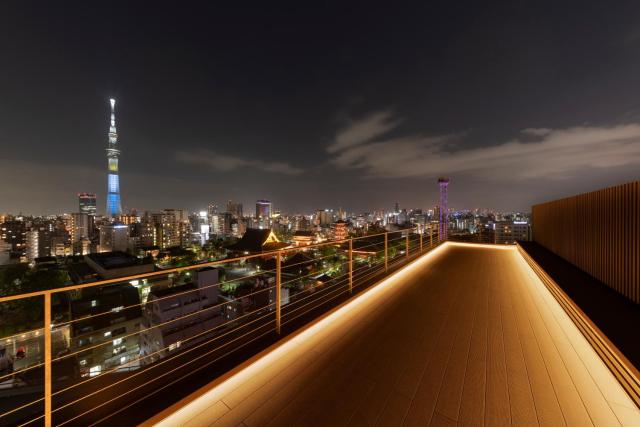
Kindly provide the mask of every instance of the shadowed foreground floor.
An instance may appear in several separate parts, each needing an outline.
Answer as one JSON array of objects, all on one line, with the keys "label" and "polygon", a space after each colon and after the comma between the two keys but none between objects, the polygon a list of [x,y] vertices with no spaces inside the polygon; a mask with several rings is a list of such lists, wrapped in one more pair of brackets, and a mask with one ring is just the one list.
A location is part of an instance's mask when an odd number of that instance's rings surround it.
[{"label": "shadowed foreground floor", "polygon": [[412,264],[338,311],[268,353],[227,380],[172,408],[174,412],[159,424],[197,426],[277,426],[460,425],[640,426],[640,412],[560,307],[513,247],[503,248],[447,244]]}]

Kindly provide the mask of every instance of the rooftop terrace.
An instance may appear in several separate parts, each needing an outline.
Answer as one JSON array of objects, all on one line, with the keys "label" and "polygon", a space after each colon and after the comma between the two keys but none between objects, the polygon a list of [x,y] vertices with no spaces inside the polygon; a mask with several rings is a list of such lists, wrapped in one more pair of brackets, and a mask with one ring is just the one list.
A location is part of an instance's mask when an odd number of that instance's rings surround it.
[{"label": "rooftop terrace", "polygon": [[166,426],[391,425],[513,425],[588,426],[640,425],[640,410],[562,308],[514,247],[498,247],[445,243],[282,342],[276,344],[197,392],[159,414],[146,423]]}]

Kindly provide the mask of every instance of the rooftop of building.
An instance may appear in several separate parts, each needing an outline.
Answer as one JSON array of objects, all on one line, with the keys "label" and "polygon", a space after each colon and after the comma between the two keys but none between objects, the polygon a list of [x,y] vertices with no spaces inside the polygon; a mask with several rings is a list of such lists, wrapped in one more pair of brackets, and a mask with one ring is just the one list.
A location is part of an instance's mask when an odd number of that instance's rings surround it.
[{"label": "rooftop of building", "polygon": [[[133,286],[129,284],[119,284],[83,289],[81,298],[76,300],[71,300],[71,309],[72,319],[81,319],[71,324],[76,334],[107,328],[115,324],[113,319],[118,319],[131,320],[140,317],[142,313],[140,303],[140,297],[137,289]],[[107,315],[96,315],[107,312]]]},{"label": "rooftop of building", "polygon": [[197,288],[196,284],[192,282],[187,283],[175,286],[158,288],[154,288],[149,294],[149,299],[153,299],[153,297],[160,298],[176,294],[195,289]]},{"label": "rooftop of building", "polygon": [[85,256],[105,270],[130,267],[144,263],[144,261],[136,257],[121,251],[115,251],[111,252],[93,253]]}]

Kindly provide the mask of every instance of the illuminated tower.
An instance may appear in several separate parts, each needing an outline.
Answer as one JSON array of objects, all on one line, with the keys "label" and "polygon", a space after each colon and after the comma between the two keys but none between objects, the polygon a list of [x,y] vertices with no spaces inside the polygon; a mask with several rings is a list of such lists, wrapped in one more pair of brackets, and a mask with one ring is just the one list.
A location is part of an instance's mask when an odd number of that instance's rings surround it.
[{"label": "illuminated tower", "polygon": [[121,206],[118,167],[118,159],[120,152],[117,147],[117,135],[115,121],[115,114],[114,109],[116,100],[111,97],[110,102],[111,111],[110,126],[108,136],[108,146],[107,150],[108,166],[108,190],[106,206],[106,213],[107,217],[114,218],[120,216],[122,211]]},{"label": "illuminated tower", "polygon": [[439,230],[439,240],[443,241],[447,239],[448,225],[448,190],[449,178],[445,177],[439,177],[438,181],[440,189]]}]

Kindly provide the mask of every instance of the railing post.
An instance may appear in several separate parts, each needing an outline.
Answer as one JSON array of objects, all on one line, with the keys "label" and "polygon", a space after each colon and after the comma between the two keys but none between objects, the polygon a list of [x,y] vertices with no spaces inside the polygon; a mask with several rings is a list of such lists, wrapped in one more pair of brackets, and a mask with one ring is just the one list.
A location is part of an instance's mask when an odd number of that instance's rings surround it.
[{"label": "railing post", "polygon": [[281,255],[279,251],[276,255],[276,331],[279,335],[281,332]]},{"label": "railing post", "polygon": [[429,228],[430,247],[431,249],[433,246],[433,228],[431,225]]},{"label": "railing post", "polygon": [[44,415],[45,427],[50,427],[52,424],[52,355],[51,328],[51,294],[48,292],[44,294],[44,325],[43,329],[44,337]]},{"label": "railing post", "polygon": [[349,242],[348,264],[349,274],[349,292],[352,293],[353,289],[353,239],[350,239]]},{"label": "railing post", "polygon": [[423,233],[424,232],[420,231],[419,236],[419,250],[421,254],[423,250]]},{"label": "railing post", "polygon": [[385,272],[389,271],[388,270],[388,232],[385,232],[384,237],[384,258]]}]

